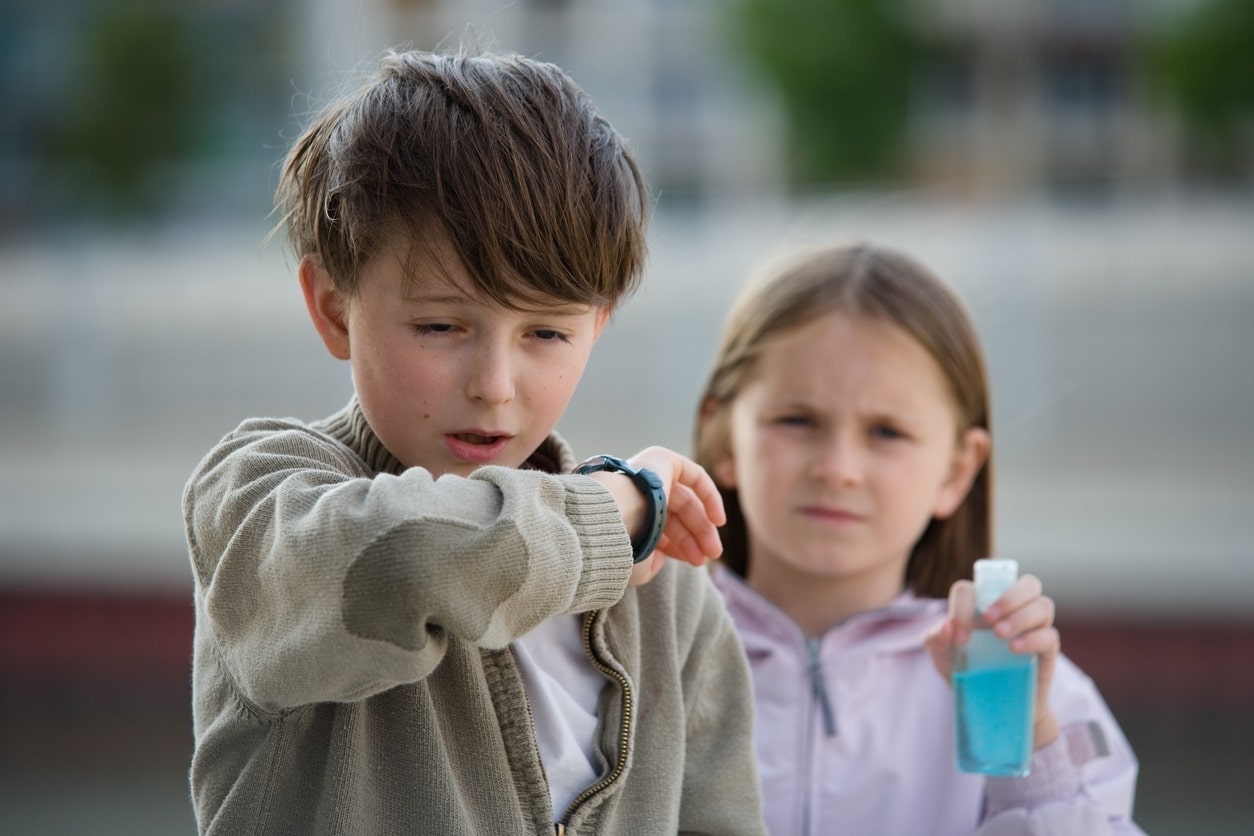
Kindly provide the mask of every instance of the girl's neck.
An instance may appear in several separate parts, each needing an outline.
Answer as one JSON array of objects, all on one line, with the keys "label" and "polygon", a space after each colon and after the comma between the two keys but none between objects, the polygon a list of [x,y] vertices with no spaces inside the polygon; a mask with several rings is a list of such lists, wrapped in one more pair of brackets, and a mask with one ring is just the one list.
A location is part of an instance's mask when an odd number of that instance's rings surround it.
[{"label": "girl's neck", "polygon": [[756,571],[751,561],[746,581],[751,587],[790,617],[807,637],[817,637],[852,616],[886,607],[901,593],[903,586],[902,578],[881,574],[854,577],[826,578],[783,570]]}]

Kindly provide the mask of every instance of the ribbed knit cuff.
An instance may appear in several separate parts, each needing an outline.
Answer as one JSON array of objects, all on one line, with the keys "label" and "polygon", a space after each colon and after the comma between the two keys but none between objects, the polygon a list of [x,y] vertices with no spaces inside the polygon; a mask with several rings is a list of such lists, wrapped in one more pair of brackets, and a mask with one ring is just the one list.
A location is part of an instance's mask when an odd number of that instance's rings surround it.
[{"label": "ribbed knit cuff", "polygon": [[1080,783],[1079,770],[1071,759],[1065,736],[1059,735],[1057,739],[1033,753],[1030,775],[1018,778],[990,777],[987,781],[986,806],[986,818],[990,818],[1003,811],[1014,808],[1033,808],[1046,803],[1074,798],[1079,791]]},{"label": "ribbed knit cuff", "polygon": [[611,606],[623,596],[632,568],[632,546],[618,506],[609,490],[592,479],[566,479],[566,515],[577,531],[584,557],[583,569],[575,593],[579,611],[586,611]]}]

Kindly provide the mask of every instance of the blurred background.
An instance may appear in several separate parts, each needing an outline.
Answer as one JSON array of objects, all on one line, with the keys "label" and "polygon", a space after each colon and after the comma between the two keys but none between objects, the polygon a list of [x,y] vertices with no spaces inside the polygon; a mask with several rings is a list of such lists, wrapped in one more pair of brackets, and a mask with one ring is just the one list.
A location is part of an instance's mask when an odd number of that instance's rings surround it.
[{"label": "blurred background", "polygon": [[386,46],[440,47],[466,40],[555,62],[567,69],[636,148],[656,197],[648,281],[605,334],[561,429],[583,455],[663,443],[687,451],[695,400],[732,298],[751,269],[798,245],[867,238],[907,249],[946,277],[966,298],[983,337],[993,379],[999,551],[1040,576],[1057,602],[1065,650],[1097,681],[1142,760],[1136,818],[1150,834],[1254,833],[1254,98],[1254,4],[1243,0],[519,0],[512,3],[427,0],[188,0],[6,0],[0,7],[0,682],[0,832],[18,834],[194,834],[187,787],[192,590],[181,522],[180,490],[200,455],[248,415],[325,416],[350,395],[348,368],[328,358],[308,322],[282,239],[266,242],[278,161],[312,109],[374,67]]}]

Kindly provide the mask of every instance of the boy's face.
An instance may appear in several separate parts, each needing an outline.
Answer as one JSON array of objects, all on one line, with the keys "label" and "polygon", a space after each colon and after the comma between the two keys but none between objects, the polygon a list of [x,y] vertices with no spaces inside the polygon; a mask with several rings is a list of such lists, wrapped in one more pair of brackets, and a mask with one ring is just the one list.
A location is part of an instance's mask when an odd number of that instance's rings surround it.
[{"label": "boy's face", "polygon": [[364,267],[357,293],[348,299],[334,289],[329,275],[313,257],[303,259],[299,275],[313,321],[332,355],[351,362],[355,390],[367,420],[384,445],[407,467],[421,466],[436,476],[451,473],[465,476],[484,464],[519,467],[542,442],[564,412],[609,315],[609,309],[556,301],[537,312],[520,312],[501,307],[476,295],[468,274],[443,237],[436,246],[409,259],[405,247],[388,247]]}]

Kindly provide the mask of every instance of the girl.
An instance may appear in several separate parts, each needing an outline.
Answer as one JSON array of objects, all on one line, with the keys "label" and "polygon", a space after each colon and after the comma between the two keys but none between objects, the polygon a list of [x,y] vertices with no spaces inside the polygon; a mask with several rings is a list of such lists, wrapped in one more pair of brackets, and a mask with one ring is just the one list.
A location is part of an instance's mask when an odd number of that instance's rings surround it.
[{"label": "girl", "polygon": [[1141,833],[1130,817],[1138,762],[1093,683],[1060,653],[1052,603],[1033,576],[1023,576],[984,616],[1015,651],[1040,655],[1032,772],[1024,778],[988,778],[956,770],[949,655],[970,629],[958,603],[970,599],[973,562],[991,553],[991,442],[986,374],[975,330],[959,301],[939,279],[901,252],[861,245],[809,251],[782,263],[748,288],[733,309],[700,405],[696,437],[697,460],[714,476],[725,501],[724,558],[714,572],[744,642],[754,676],[757,701],[755,738],[769,827],[773,834],[873,834]]}]

